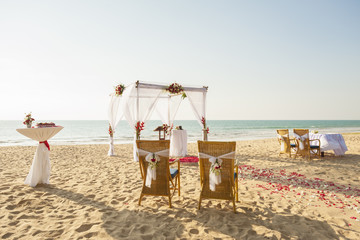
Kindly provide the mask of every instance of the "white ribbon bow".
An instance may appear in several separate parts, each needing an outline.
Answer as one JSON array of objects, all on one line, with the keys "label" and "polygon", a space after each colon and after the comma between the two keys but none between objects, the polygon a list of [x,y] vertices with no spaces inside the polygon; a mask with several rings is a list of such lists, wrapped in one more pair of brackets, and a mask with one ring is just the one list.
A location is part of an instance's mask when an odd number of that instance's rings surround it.
[{"label": "white ribbon bow", "polygon": [[294,134],[295,137],[298,141],[299,139],[299,146],[300,150],[304,150],[305,147],[304,142],[305,140],[309,138],[309,135],[307,134],[303,134],[305,135],[300,136],[295,133]]},{"label": "white ribbon bow", "polygon": [[[162,150],[154,153],[146,151],[142,149],[136,149],[138,150],[137,152],[139,156],[146,156],[145,159],[149,164],[147,170],[147,172],[145,186],[151,188],[151,184],[152,180],[156,180],[156,163],[160,161],[160,157],[158,156],[169,157],[169,149]],[[151,160],[155,157],[155,163]]]},{"label": "white ribbon bow", "polygon": [[[223,161],[222,158],[227,158],[234,159],[235,157],[235,152],[232,152],[224,154],[220,156],[216,157],[204,153],[200,153],[199,151],[199,158],[209,158],[209,162],[211,162],[211,165],[209,175],[209,187],[211,191],[215,191],[217,185],[221,183],[221,166]],[[211,170],[214,169],[216,165],[215,166],[216,163],[220,166],[218,174],[214,171]]]},{"label": "white ribbon bow", "polygon": [[283,135],[279,135],[278,133],[278,139],[280,140],[281,148],[281,152],[284,152],[285,150],[285,138],[287,138],[290,136],[287,134]]}]

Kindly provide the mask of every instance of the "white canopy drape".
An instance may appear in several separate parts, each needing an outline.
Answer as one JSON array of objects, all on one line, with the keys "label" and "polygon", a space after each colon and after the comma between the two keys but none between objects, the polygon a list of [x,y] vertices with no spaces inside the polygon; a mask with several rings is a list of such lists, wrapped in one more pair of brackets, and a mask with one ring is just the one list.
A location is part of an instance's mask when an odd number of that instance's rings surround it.
[{"label": "white canopy drape", "polygon": [[[121,96],[117,96],[113,93],[111,94],[110,95],[110,102],[108,110],[108,113],[109,123],[112,130],[115,131],[117,125],[122,118],[123,116],[122,112],[119,108],[119,105],[122,98]],[[110,136],[110,146],[108,154],[109,156],[113,156],[115,155],[114,148],[114,143],[113,136]]]},{"label": "white canopy drape", "polygon": [[[117,124],[122,117],[126,119],[131,128],[136,132],[136,128],[135,127],[138,122],[145,122],[148,120],[155,109],[158,113],[163,123],[168,124],[170,127],[172,125],[182,100],[181,95],[173,95],[166,91],[167,86],[169,85],[144,83],[137,81],[137,82],[126,87],[121,96],[111,95],[111,98],[108,112],[110,125],[114,131]],[[195,115],[201,126],[205,128],[206,124],[202,124],[202,118],[205,118],[205,114],[206,104],[205,106],[207,87],[202,87],[198,88],[194,87],[182,87],[188,97]],[[113,139],[110,137],[110,145],[109,156],[114,155]],[[134,160],[138,161],[136,146],[134,141]],[[204,140],[208,140],[206,134],[204,136]],[[134,140],[136,140],[136,133],[135,135]]]},{"label": "white canopy drape", "polygon": [[207,89],[204,91],[195,91],[191,89],[185,91],[195,116],[200,125],[203,129],[203,139],[207,141],[206,121],[206,117],[205,119],[206,113],[206,97]]}]

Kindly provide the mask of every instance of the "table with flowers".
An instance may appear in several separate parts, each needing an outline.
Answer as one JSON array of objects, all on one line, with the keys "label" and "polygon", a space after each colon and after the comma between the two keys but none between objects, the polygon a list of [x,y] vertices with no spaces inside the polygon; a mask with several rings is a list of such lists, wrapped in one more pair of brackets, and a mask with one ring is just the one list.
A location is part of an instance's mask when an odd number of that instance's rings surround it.
[{"label": "table with flowers", "polygon": [[50,151],[50,147],[47,141],[54,136],[64,128],[61,126],[53,126],[55,127],[31,128],[24,128],[16,129],[16,131],[25,136],[29,138],[39,142],[33,160],[30,170],[26,178],[25,183],[26,184],[34,188],[37,184],[42,183],[49,184],[50,172],[50,160],[49,155]]}]

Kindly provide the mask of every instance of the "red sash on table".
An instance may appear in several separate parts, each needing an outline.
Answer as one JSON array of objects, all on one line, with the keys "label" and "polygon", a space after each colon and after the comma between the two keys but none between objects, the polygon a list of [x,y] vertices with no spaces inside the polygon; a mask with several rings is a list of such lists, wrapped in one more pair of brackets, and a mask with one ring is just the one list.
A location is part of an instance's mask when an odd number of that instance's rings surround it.
[{"label": "red sash on table", "polygon": [[38,142],[40,143],[44,143],[50,152],[50,146],[47,141],[42,141],[44,142]]}]

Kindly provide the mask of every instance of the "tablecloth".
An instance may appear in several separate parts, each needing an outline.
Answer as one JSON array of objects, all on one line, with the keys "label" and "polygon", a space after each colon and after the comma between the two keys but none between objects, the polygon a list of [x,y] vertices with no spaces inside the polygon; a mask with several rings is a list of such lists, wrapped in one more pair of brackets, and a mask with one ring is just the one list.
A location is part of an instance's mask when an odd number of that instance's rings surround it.
[{"label": "tablecloth", "polygon": [[172,130],[172,132],[170,142],[170,157],[183,157],[187,155],[187,131],[185,130]]},{"label": "tablecloth", "polygon": [[[35,187],[37,184],[42,183],[49,184],[50,172],[50,164],[49,151],[47,143],[39,143],[29,172],[25,180],[25,184],[30,185],[28,186]],[[59,127],[35,128],[26,128],[16,129],[19,133],[29,138],[39,142],[44,142],[48,140],[57,134],[64,127],[58,126]]]},{"label": "tablecloth", "polygon": [[[349,150],[348,149],[345,143],[343,136],[340,134],[314,134],[310,133],[309,135],[309,139],[311,140],[316,139],[320,139],[320,148],[322,152],[326,151],[333,150],[336,156],[340,156],[345,154],[345,152]],[[317,142],[313,142],[312,144],[316,143]]]}]

